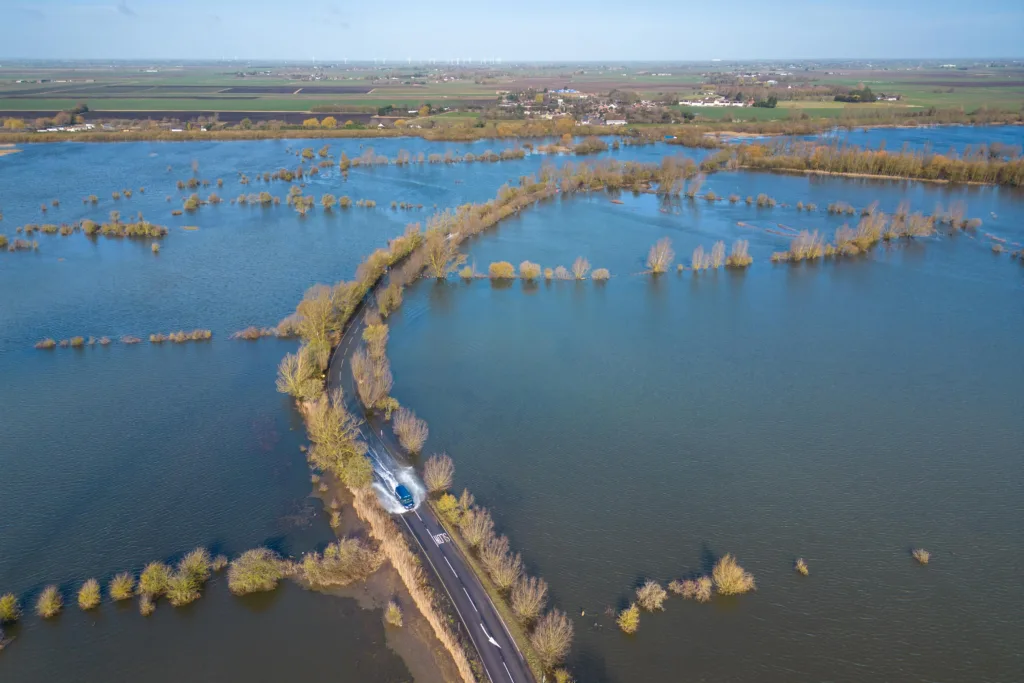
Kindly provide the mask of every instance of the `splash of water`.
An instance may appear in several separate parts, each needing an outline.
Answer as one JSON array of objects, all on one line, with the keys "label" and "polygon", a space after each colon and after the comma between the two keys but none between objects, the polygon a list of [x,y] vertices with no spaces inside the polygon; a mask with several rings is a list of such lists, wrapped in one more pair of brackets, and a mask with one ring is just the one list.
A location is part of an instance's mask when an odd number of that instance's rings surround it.
[{"label": "splash of water", "polygon": [[411,467],[400,467],[392,471],[383,467],[378,460],[375,464],[375,471],[378,476],[378,480],[374,482],[373,487],[382,506],[391,514],[404,514],[409,511],[402,506],[395,493],[395,489],[400,483],[408,489],[414,500],[414,511],[426,497],[426,488]]}]

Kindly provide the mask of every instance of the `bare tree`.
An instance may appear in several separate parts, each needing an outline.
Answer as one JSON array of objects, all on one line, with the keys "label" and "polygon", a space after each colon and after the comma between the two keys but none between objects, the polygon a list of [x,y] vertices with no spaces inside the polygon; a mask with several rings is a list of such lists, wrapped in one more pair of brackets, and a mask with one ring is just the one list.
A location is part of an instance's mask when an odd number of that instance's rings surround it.
[{"label": "bare tree", "polygon": [[545,614],[538,622],[530,638],[533,645],[546,669],[551,669],[562,661],[567,654],[572,643],[574,632],[572,623],[562,611],[555,609]]},{"label": "bare tree", "polygon": [[367,409],[374,409],[382,406],[390,394],[393,384],[393,378],[386,355],[376,358],[370,357],[365,348],[360,347],[352,356],[352,372],[360,398]]},{"label": "bare tree", "polygon": [[307,346],[302,346],[297,353],[286,355],[279,366],[276,385],[279,392],[291,395],[301,401],[309,401],[317,399],[322,393],[322,383],[319,378],[319,373],[314,361],[307,350]]},{"label": "bare tree", "polygon": [[523,569],[522,559],[519,553],[508,553],[502,557],[496,565],[490,569],[491,576],[498,588],[503,591],[509,591],[522,575]]},{"label": "bare tree", "polygon": [[730,595],[744,593],[756,588],[754,577],[739,566],[732,554],[726,554],[714,566],[712,575],[717,592],[723,595]]},{"label": "bare tree", "polygon": [[657,241],[649,252],[647,260],[647,266],[651,273],[663,273],[667,271],[675,257],[675,253],[671,247],[671,239],[666,237]]},{"label": "bare tree", "polygon": [[362,337],[371,358],[378,358],[384,356],[389,333],[389,329],[387,325],[380,323],[368,323],[363,333]]},{"label": "bare tree", "polygon": [[513,587],[510,598],[512,608],[520,619],[525,623],[529,623],[536,619],[542,612],[547,602],[548,586],[542,578],[524,576],[520,577]]},{"label": "bare tree", "polygon": [[471,547],[477,547],[492,535],[493,527],[493,521],[488,511],[483,508],[472,508],[463,515],[461,523],[461,530],[464,538]]},{"label": "bare tree", "polygon": [[686,196],[693,199],[700,191],[705,179],[704,174],[699,174],[693,178],[685,192]]},{"label": "bare tree", "polygon": [[508,538],[504,536],[497,537],[492,536],[480,546],[480,559],[497,586],[501,590],[507,590],[512,586],[522,573],[522,561],[520,555],[510,553]]},{"label": "bare tree", "polygon": [[588,260],[582,257],[578,257],[574,262],[572,266],[572,274],[576,280],[581,280],[585,279],[590,270],[590,264]]},{"label": "bare tree", "polygon": [[361,421],[349,413],[345,406],[344,395],[340,389],[336,389],[324,400],[319,401],[308,411],[307,424],[308,432],[313,443],[326,449],[332,453],[343,453],[348,452],[360,454],[365,453],[366,447],[359,440],[359,428]]},{"label": "bare tree", "polygon": [[454,471],[454,467],[452,459],[445,453],[431,455],[424,464],[424,481],[428,489],[432,493],[436,493],[447,490],[452,484]]},{"label": "bare tree", "polygon": [[704,259],[704,249],[702,245],[698,245],[693,251],[691,261],[691,266],[694,271],[701,270]]},{"label": "bare tree", "polygon": [[429,432],[427,423],[423,420],[416,417],[414,412],[402,406],[395,414],[393,422],[393,429],[402,446],[410,453],[419,453],[425,442]]},{"label": "bare tree", "polygon": [[725,261],[725,246],[723,241],[718,241],[713,246],[711,254],[711,266],[716,269],[721,268]]}]

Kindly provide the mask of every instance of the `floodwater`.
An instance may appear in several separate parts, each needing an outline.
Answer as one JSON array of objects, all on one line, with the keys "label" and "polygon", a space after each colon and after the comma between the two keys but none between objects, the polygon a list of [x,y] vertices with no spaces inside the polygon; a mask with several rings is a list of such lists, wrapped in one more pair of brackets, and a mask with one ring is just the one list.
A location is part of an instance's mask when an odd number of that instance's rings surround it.
[{"label": "floodwater", "polygon": [[[426,451],[445,449],[456,460],[456,489],[466,485],[488,507],[531,571],[547,578],[556,603],[571,614],[578,634],[569,664],[581,681],[603,683],[705,681],[1014,681],[1020,678],[1024,637],[1021,527],[1024,511],[1024,442],[1023,266],[965,234],[879,248],[866,258],[799,266],[773,266],[767,258],[789,240],[738,224],[830,229],[843,219],[796,212],[699,203],[665,214],[653,197],[622,197],[622,206],[600,196],[549,203],[512,220],[473,244],[469,256],[482,271],[495,260],[568,266],[579,254],[614,274],[607,284],[563,282],[493,287],[486,281],[418,284],[391,323],[390,348],[397,400],[414,408],[432,427]],[[962,197],[990,231],[1024,242],[1024,202],[1018,193],[737,173],[709,178],[715,192],[768,193],[782,202],[839,200],[862,206],[877,198],[889,212],[906,196],[920,208]],[[624,608],[633,588],[648,577],[662,582],[706,572],[727,551],[757,577],[757,592],[701,604],[670,597],[664,613],[644,614],[635,637],[624,636],[605,611]],[[656,279],[638,275],[649,246],[667,235],[684,262],[696,245],[747,237],[755,263],[747,272],[671,273]],[[909,555],[914,546],[932,551],[931,564],[921,567]],[[797,557],[807,558],[811,575],[803,578],[792,568]]]},{"label": "floodwater", "polygon": [[809,136],[804,139],[823,139],[840,143],[875,149],[882,147],[894,152],[902,150],[922,151],[926,150],[939,154],[963,154],[970,148],[977,152],[979,146],[997,143],[1005,148],[1015,148],[1018,155],[1024,146],[1024,127],[1010,125],[977,127],[960,125],[941,126],[895,127],[885,128],[860,128],[852,130],[839,129],[817,136]]},{"label": "floodwater", "polygon": [[[233,603],[222,585],[211,586],[206,597],[183,611],[163,603],[149,620],[109,604],[85,618],[74,605],[74,591],[89,576],[106,583],[118,571],[141,569],[149,560],[173,561],[198,544],[232,556],[263,543],[294,557],[333,538],[319,501],[310,497],[309,471],[299,448],[305,433],[287,398],[275,391],[276,365],[295,343],[269,339],[255,343],[229,340],[231,333],[251,325],[270,326],[292,311],[308,286],[350,278],[361,258],[439,208],[492,198],[502,184],[537,171],[547,156],[497,163],[353,170],[345,182],[333,166],[308,182],[305,192],[376,200],[378,208],[314,213],[304,220],[286,206],[265,209],[222,203],[179,218],[170,214],[189,193],[175,187],[196,171],[224,200],[264,189],[284,198],[287,184],[241,183],[239,177],[299,165],[294,151],[323,141],[28,145],[0,160],[0,233],[14,239],[19,225],[105,219],[115,209],[126,219],[138,213],[172,230],[155,256],[148,242],[37,234],[38,252],[0,253],[0,434],[0,592],[15,591],[28,612],[44,585],[57,582],[64,591],[66,613],[50,624],[31,616],[7,632],[16,639],[0,658],[0,679],[6,681],[135,680],[144,668],[151,680],[181,680],[179,663],[192,661],[213,681],[234,670],[253,680],[281,680],[281,671],[250,652],[279,653],[289,674],[309,680],[336,680],[338,660],[351,661],[362,682],[409,680],[404,664],[384,647],[380,614],[360,613],[344,600],[309,596],[294,588],[257,604],[260,622],[247,602]],[[429,144],[419,140],[372,141],[378,153],[502,150],[506,144]],[[194,344],[120,345],[117,338],[184,329],[212,329],[213,341]],[[113,338],[112,346],[42,351],[31,348],[41,338],[65,339],[75,335]],[[359,140],[329,143],[334,156],[362,154]],[[614,152],[620,158],[657,158],[662,152],[648,146]],[[390,201],[424,204],[423,210],[391,211]],[[115,201],[111,193],[128,188],[134,196]],[[92,193],[101,198],[95,207],[81,200]],[[219,667],[199,665],[216,654]],[[199,633],[220,634],[209,643]]]},{"label": "floodwater", "polygon": [[[1021,266],[992,252],[982,230],[1021,242],[1021,195],[999,190],[737,173],[710,176],[705,186],[721,195],[769,193],[782,203],[879,200],[887,211],[905,196],[919,209],[960,197],[985,223],[980,233],[879,251],[867,260],[791,268],[771,267],[765,259],[786,240],[736,223],[832,228],[842,219],[703,202],[662,207],[651,197],[583,198],[534,208],[469,246],[480,270],[496,259],[568,265],[581,253],[615,275],[608,284],[493,288],[487,283],[418,284],[393,322],[391,349],[398,398],[431,422],[430,449],[447,449],[457,462],[457,484],[471,487],[576,623],[578,638],[569,661],[581,681],[677,681],[682,671],[704,680],[1012,680],[1021,668],[1020,544],[1022,363]],[[299,217],[287,207],[205,206],[193,215],[171,217],[183,198],[174,181],[191,177],[224,180],[223,199],[264,189],[284,198],[285,183],[240,185],[238,176],[298,165],[292,150],[323,141],[30,145],[0,160],[0,232],[13,238],[18,225],[135,214],[172,228],[156,256],[147,243],[38,234],[39,252],[0,253],[0,521],[0,592],[15,591],[29,608],[44,584],[61,585],[66,611],[51,623],[27,616],[0,660],[0,679],[13,681],[282,679],[336,680],[340,670],[368,683],[410,680],[406,665],[386,647],[380,615],[288,585],[271,595],[239,601],[216,579],[199,602],[181,610],[162,603],[151,618],[109,603],[90,615],[79,613],[72,593],[82,581],[176,557],[199,544],[232,555],[262,543],[296,556],[332,538],[301,453],[302,428],[287,399],[274,391],[275,367],[292,342],[228,340],[230,333],[250,325],[270,326],[289,313],[309,285],[351,277],[360,258],[433,210],[493,197],[500,185],[536,171],[547,156],[508,162],[353,170],[346,182],[332,168],[310,181],[305,193],[374,199],[379,207]],[[694,571],[722,552],[732,552],[758,577],[758,593],[708,605],[671,601],[665,614],[645,615],[636,638],[622,637],[602,610],[620,605],[642,576],[665,580]],[[747,237],[756,263],[747,273],[636,277],[651,242],[671,235],[682,261],[696,244]],[[213,330],[211,342],[37,351],[31,346],[43,337],[138,335],[199,327]],[[505,142],[429,143],[418,140],[330,141],[332,155],[358,156],[371,143],[378,153],[501,150]],[[655,160],[664,154],[704,152],[656,145],[607,153],[620,159]],[[915,567],[907,554],[913,544],[933,551],[932,565]],[[803,580],[790,570],[795,555],[807,556],[812,574]],[[390,201],[424,204],[423,210],[390,211]],[[135,196],[115,202],[110,192],[131,187]]]}]

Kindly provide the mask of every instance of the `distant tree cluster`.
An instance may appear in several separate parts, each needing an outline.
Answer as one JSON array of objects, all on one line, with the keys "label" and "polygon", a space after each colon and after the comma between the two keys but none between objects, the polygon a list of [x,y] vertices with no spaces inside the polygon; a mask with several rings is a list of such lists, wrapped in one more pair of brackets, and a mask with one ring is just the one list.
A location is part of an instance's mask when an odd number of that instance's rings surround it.
[{"label": "distant tree cluster", "polygon": [[835,95],[834,100],[838,102],[860,103],[871,102],[875,102],[877,98],[868,86],[863,86],[843,94],[839,94]]}]

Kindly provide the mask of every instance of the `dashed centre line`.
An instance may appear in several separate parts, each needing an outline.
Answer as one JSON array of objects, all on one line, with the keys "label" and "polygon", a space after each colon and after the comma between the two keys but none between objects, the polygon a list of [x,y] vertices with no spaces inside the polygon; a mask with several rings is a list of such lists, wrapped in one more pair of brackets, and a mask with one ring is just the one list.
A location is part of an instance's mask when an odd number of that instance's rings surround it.
[{"label": "dashed centre line", "polygon": [[476,612],[479,614],[479,611],[474,602],[470,596],[467,589],[463,586],[464,593],[466,594],[467,598],[470,602]]}]

